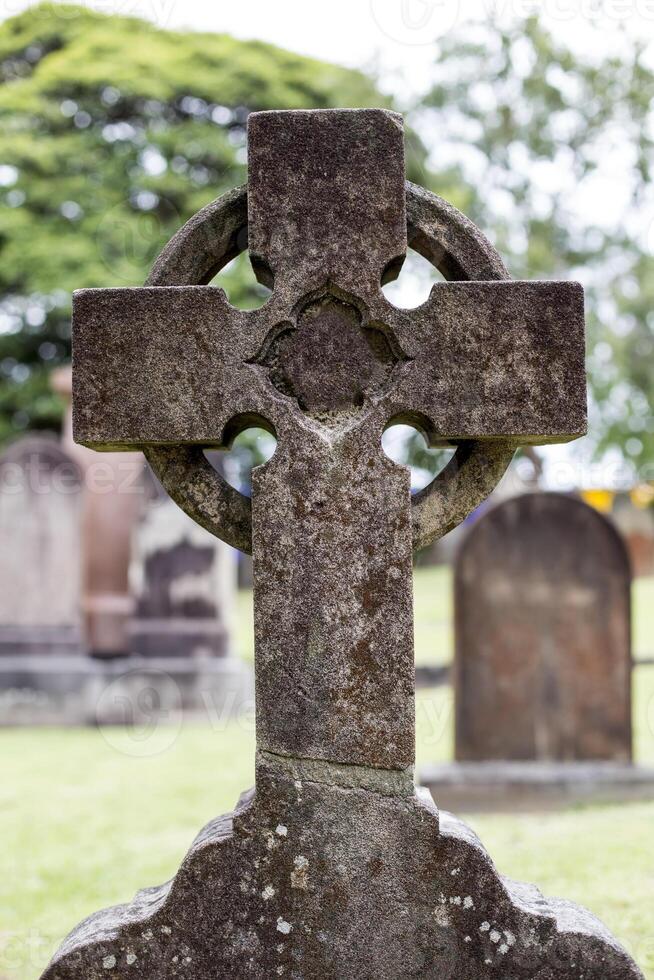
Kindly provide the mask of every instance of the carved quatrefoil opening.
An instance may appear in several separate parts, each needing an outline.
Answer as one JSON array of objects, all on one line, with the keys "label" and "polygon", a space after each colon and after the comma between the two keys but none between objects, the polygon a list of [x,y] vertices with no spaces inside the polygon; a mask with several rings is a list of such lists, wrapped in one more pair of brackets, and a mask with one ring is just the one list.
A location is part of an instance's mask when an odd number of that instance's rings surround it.
[{"label": "carved quatrefoil opening", "polygon": [[409,359],[401,350],[389,328],[382,324],[371,323],[357,305],[328,290],[301,303],[295,322],[284,321],[273,328],[252,362],[265,368],[273,385],[286,396],[295,399],[302,410],[316,416],[352,411],[362,407],[366,398],[384,389],[397,365]]}]

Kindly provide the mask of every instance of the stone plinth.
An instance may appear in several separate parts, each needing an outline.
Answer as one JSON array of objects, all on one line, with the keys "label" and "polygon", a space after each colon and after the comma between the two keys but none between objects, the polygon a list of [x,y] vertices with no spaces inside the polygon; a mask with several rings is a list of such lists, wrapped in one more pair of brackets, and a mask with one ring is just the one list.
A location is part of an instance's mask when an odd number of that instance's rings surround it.
[{"label": "stone plinth", "polygon": [[654,800],[654,769],[627,763],[603,762],[493,762],[464,762],[423,767],[420,774],[422,782],[445,807],[460,812],[514,812],[518,810],[538,812],[588,804],[609,804]]},{"label": "stone plinth", "polygon": [[546,901],[537,889],[500,878],[476,836],[452,814],[438,812],[427,792],[414,792],[409,774],[259,758],[256,795],[244,794],[235,812],[213,821],[200,833],[173,882],[138,893],[133,903],[95,914],[70,935],[44,975],[43,980],[123,980],[135,972],[152,980],[261,978],[395,980],[412,977],[428,980],[499,978],[503,980],[603,980],[641,976],[596,919],[563,901]]},{"label": "stone plinth", "polygon": [[52,387],[66,402],[61,446],[76,460],[84,476],[84,491],[81,499],[82,519],[81,557],[82,564],[81,603],[86,648],[94,655],[124,655],[128,653],[127,624],[132,611],[132,602],[129,590],[128,579],[132,534],[144,499],[143,458],[139,454],[109,453],[101,458],[72,439],[72,376],[70,367],[60,367],[51,376]]}]

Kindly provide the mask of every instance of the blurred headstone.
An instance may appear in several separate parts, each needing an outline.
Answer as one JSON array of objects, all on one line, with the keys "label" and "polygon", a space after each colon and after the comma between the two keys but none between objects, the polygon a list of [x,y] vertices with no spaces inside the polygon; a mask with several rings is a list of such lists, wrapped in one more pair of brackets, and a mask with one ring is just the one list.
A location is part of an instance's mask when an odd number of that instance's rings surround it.
[{"label": "blurred headstone", "polygon": [[32,724],[81,723],[87,719],[86,690],[95,669],[85,654],[80,602],[81,564],[80,557],[82,473],[76,462],[58,444],[57,438],[32,435],[16,440],[0,456],[0,724]]},{"label": "blurred headstone", "polygon": [[166,494],[146,467],[140,515],[132,533],[130,571],[131,614],[126,627],[128,654],[108,661],[93,693],[97,720],[100,724],[143,724],[149,721],[177,725],[183,713],[190,713],[200,720],[220,725],[252,705],[253,683],[251,668],[233,654],[231,630],[236,593],[236,551],[195,523]]},{"label": "blurred headstone", "polygon": [[129,626],[130,652],[146,657],[182,657],[202,659],[229,656],[231,643],[229,626],[236,598],[236,552],[193,521],[164,493],[147,504],[134,534],[130,575],[135,608]]},{"label": "blurred headstone", "polygon": [[82,650],[80,599],[81,566],[80,555],[82,473],[76,463],[52,438],[29,436],[13,442],[0,458],[0,653],[79,654]]},{"label": "blurred headstone", "polygon": [[85,641],[92,655],[125,655],[128,651],[127,625],[133,608],[128,579],[132,535],[144,498],[144,461],[141,454],[109,452],[100,455],[74,442],[72,432],[72,378],[70,366],[57,368],[51,375],[51,386],[64,398],[66,405],[61,444],[80,466],[85,476],[84,483],[81,550],[82,576],[81,586],[82,592],[81,603]]},{"label": "blurred headstone", "polygon": [[238,588],[245,590],[253,588],[253,565],[251,556],[239,552],[238,563],[237,580]]},{"label": "blurred headstone", "polygon": [[534,493],[513,498],[489,510],[473,526],[458,555],[455,573],[455,652],[456,758],[463,761],[502,760],[576,761],[585,760],[628,761],[631,757],[630,571],[626,548],[611,522],[577,498],[553,493]]},{"label": "blurred headstone", "polygon": [[[614,502],[611,517],[624,538],[630,557],[632,572],[634,577],[654,575],[654,489],[648,485],[633,489],[631,493],[617,494]],[[649,493],[649,501],[645,495]]]}]

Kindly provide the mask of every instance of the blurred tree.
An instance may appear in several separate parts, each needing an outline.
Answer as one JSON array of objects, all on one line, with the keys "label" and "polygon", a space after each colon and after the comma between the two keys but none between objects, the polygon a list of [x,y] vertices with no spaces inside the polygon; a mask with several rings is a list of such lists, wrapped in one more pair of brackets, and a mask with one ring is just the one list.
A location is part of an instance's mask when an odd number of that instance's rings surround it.
[{"label": "blurred tree", "polygon": [[[277,107],[389,105],[365,75],[301,57],[260,42],[240,42],[227,36],[163,31],[137,19],[96,14],[81,7],[43,4],[0,25],[0,199],[7,205],[0,213],[0,442],[24,427],[56,427],[61,406],[46,382],[50,368],[69,355],[70,292],[78,286],[140,284],[159,249],[184,220],[215,196],[245,179],[245,123],[249,110]],[[596,453],[618,446],[637,468],[654,459],[653,385],[654,231],[648,237],[642,216],[651,205],[650,172],[652,158],[654,77],[639,46],[624,42],[613,56],[579,56],[550,36],[534,17],[505,30],[490,20],[448,35],[441,43],[432,89],[409,116],[414,128],[434,150],[429,172],[420,140],[409,134],[408,175],[453,201],[490,233],[515,276],[577,276],[587,286],[592,435]],[[264,296],[243,255],[220,277],[235,305],[253,305]],[[407,448],[408,460],[437,469],[445,454],[427,456],[418,436]]]},{"label": "blurred tree", "polygon": [[608,448],[618,448],[644,477],[654,462],[654,419],[651,408],[654,394],[654,211],[651,178],[654,141],[654,74],[646,61],[644,48],[625,36],[613,38],[615,53],[602,55],[599,47],[582,56],[556,41],[533,16],[505,30],[491,20],[463,28],[441,41],[432,90],[412,114],[414,126],[434,151],[432,165],[444,173],[431,186],[445,197],[456,186],[465,211],[492,237],[515,277],[578,277],[586,287],[589,336],[588,365],[591,388],[591,445],[598,457]]},{"label": "blurred tree", "polygon": [[[24,428],[56,428],[62,407],[48,385],[49,370],[70,354],[70,294],[78,287],[140,284],[160,248],[189,216],[220,194],[245,180],[247,114],[254,109],[389,105],[364,74],[305,58],[263,43],[238,41],[228,36],[164,31],[135,18],[102,15],[77,6],[43,4],[0,24],[0,199],[4,205],[0,216],[0,442]],[[234,304],[247,306],[261,302],[262,294],[243,255],[220,279]],[[424,156],[417,140],[410,142],[409,171],[418,178]]]}]

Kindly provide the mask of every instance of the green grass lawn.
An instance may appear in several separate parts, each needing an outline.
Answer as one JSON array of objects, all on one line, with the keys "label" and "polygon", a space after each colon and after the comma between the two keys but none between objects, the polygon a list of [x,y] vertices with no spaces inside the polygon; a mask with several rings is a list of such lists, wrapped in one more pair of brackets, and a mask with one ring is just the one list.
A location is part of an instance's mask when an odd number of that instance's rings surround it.
[{"label": "green grass lawn", "polygon": [[[142,744],[127,731],[63,730],[0,730],[0,980],[33,980],[65,933],[84,916],[105,905],[130,899],[137,888],[170,878],[200,826],[218,813],[231,808],[240,792],[253,782],[254,733],[250,717],[222,727],[187,724],[174,739],[164,729],[150,745],[158,751],[141,757]],[[654,803],[578,809],[544,815],[475,815],[470,820],[504,874],[534,881],[548,894],[564,896],[589,906],[633,952],[649,979],[654,980]],[[451,653],[449,571],[440,569],[420,569],[416,574],[416,643],[419,662],[446,662]],[[418,764],[452,757],[452,701],[448,688],[418,693]],[[636,670],[634,715],[637,758],[654,764],[654,667]],[[635,649],[643,654],[654,652],[654,579],[638,582],[635,589]],[[239,598],[238,650],[251,659],[251,600],[246,593]]]}]

